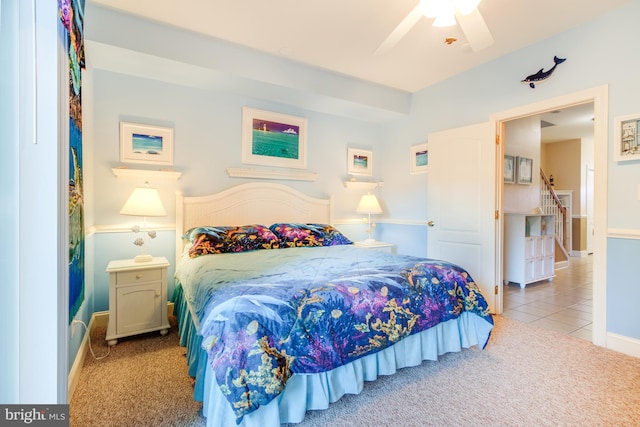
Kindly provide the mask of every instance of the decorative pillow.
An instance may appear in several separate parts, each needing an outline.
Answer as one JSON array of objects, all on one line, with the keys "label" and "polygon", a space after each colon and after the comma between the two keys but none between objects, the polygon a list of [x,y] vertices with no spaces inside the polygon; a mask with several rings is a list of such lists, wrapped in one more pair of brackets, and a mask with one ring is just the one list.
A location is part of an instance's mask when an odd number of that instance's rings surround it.
[{"label": "decorative pillow", "polygon": [[226,237],[226,231],[234,227],[226,226],[201,226],[192,228],[185,233],[182,237],[183,240],[187,240],[191,243],[194,243],[197,238],[202,234],[206,234],[211,236],[213,238],[217,238],[223,241]]},{"label": "decorative pillow", "polygon": [[281,247],[325,246],[352,244],[352,242],[335,228],[327,224],[322,224],[282,223],[275,223],[268,228],[279,238]]},{"label": "decorative pillow", "polygon": [[227,232],[227,241],[229,245],[229,252],[241,252],[260,249],[277,249],[281,246],[278,238],[270,229],[263,225],[256,224],[230,228]]},{"label": "decorative pillow", "polygon": [[193,228],[188,231],[182,236],[183,240],[187,240],[190,244],[189,251],[189,256],[192,258],[202,255],[209,254],[218,254],[228,252],[227,236],[227,232],[231,227],[222,226],[222,227],[203,226]]},{"label": "decorative pillow", "polygon": [[253,224],[252,225],[236,226],[220,226],[214,227],[210,226],[196,227],[190,230],[183,235],[183,239],[188,240],[191,244],[188,255],[192,258],[207,254],[216,254],[247,251],[261,249],[276,249],[280,247],[279,240],[265,225]]}]

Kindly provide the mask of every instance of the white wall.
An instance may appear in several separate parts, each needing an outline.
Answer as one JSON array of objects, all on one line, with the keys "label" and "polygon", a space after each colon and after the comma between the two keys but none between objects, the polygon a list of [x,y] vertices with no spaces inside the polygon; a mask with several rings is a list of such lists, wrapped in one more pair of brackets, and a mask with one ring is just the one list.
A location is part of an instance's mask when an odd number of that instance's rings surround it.
[{"label": "white wall", "polygon": [[506,123],[504,137],[504,154],[514,156],[516,165],[514,171],[518,174],[518,156],[533,160],[532,172],[532,184],[517,184],[517,178],[515,184],[504,184],[504,197],[503,206],[504,212],[527,213],[535,213],[540,206],[540,183],[541,135],[540,119],[534,115]]},{"label": "white wall", "polygon": [[[34,4],[15,0],[2,0],[1,45],[2,95],[0,120],[4,145],[0,170],[6,187],[3,191],[3,217],[2,240],[7,250],[3,252],[3,274],[3,296],[5,303],[2,315],[2,371],[0,398],[1,403],[49,404],[66,402],[66,373],[62,367],[67,361],[66,340],[62,325],[67,321],[66,301],[61,296],[64,265],[60,249],[67,239],[61,240],[59,216],[62,201],[68,190],[66,183],[62,189],[59,180],[66,175],[60,173],[59,149],[58,58],[60,43],[57,4],[55,0],[40,1]],[[38,51],[34,52],[34,33],[37,41]],[[34,14],[38,17],[34,27]]]},{"label": "white wall", "polygon": [[19,288],[19,254],[13,249],[18,247],[19,241],[18,227],[19,221],[18,201],[19,191],[18,169],[19,155],[18,134],[19,130],[18,109],[19,102],[18,89],[15,83],[19,76],[18,69],[18,8],[17,1],[2,0],[0,4],[2,11],[0,25],[0,75],[4,77],[0,81],[0,140],[5,141],[0,159],[0,180],[3,184],[3,190],[0,194],[0,203],[3,208],[0,211],[0,238],[5,248],[0,259],[0,269],[3,273],[3,296],[5,308],[0,311],[0,324],[4,325],[0,330],[0,340],[3,344],[2,361],[2,369],[0,369],[0,403],[17,403],[19,398],[19,380],[17,368],[19,364],[19,324],[14,320],[18,318]]}]

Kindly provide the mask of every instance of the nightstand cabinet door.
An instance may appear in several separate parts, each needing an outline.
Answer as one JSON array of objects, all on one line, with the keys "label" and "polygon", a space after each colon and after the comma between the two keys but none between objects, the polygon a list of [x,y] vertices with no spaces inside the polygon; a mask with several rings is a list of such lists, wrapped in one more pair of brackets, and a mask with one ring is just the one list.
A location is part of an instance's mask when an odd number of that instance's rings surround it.
[{"label": "nightstand cabinet door", "polygon": [[121,286],[116,289],[116,334],[120,335],[148,329],[156,328],[162,326],[162,300],[161,296],[162,288],[161,283],[158,281],[132,286]]},{"label": "nightstand cabinet door", "polygon": [[121,260],[111,261],[106,269],[109,274],[109,321],[106,336],[109,345],[117,345],[117,338],[159,330],[162,335],[166,335],[170,327],[167,312],[167,270],[169,263],[165,257],[155,257],[151,262],[137,263],[132,260]]}]

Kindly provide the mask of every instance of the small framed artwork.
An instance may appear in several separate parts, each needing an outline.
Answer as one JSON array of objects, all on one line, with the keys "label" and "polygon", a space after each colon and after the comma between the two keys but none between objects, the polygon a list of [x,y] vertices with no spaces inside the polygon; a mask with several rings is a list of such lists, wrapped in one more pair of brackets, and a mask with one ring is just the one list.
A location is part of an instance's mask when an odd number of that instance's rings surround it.
[{"label": "small framed artwork", "polygon": [[426,173],[428,170],[428,147],[427,143],[422,143],[410,147],[410,174]]},{"label": "small framed artwork", "polygon": [[306,155],[307,151],[307,122],[305,118],[243,107],[242,114],[242,163],[268,166],[292,168],[307,168],[307,163]]},{"label": "small framed artwork", "polygon": [[517,157],[517,170],[516,168],[517,182],[519,184],[532,184],[533,180],[533,160],[529,158],[521,157]]},{"label": "small framed artwork", "polygon": [[120,122],[120,161],[124,163],[134,163],[164,165],[169,166],[173,165],[174,137],[174,130],[171,128],[125,122]]},{"label": "small framed artwork", "polygon": [[615,161],[621,161],[640,160],[640,113],[626,116],[618,117],[614,119],[614,157]]},{"label": "small framed artwork", "polygon": [[357,175],[372,176],[372,151],[352,148],[348,148],[348,162],[347,173],[353,175]]},{"label": "small framed artwork", "polygon": [[515,183],[515,178],[516,176],[515,171],[516,167],[515,162],[515,157],[511,155],[504,155],[504,163],[503,167],[504,175],[504,183]]}]

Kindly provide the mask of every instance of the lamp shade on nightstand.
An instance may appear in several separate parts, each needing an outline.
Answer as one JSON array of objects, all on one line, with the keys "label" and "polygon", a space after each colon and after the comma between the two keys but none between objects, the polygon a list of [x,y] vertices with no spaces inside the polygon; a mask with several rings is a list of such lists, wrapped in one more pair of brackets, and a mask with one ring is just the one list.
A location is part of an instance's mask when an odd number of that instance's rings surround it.
[{"label": "lamp shade on nightstand", "polygon": [[376,243],[375,239],[371,237],[372,232],[372,228],[375,224],[372,225],[371,220],[371,214],[378,214],[382,213],[382,209],[375,195],[369,193],[362,196],[356,210],[357,213],[364,214],[368,214],[368,229],[367,227],[368,238],[362,243],[371,245]]},{"label": "lamp shade on nightstand", "polygon": [[[150,216],[154,216],[158,217],[167,215],[158,193],[157,189],[151,187],[146,183],[146,187],[136,187],[120,211],[120,214],[144,217],[143,234],[143,238],[137,238],[134,242],[135,245],[140,246],[141,250],[141,254],[135,257],[135,262],[148,262],[152,261],[153,257],[145,252],[146,234],[152,238],[155,237],[155,232],[150,232],[146,230],[146,218]],[[133,230],[136,235],[139,230],[138,226],[135,226]]]},{"label": "lamp shade on nightstand", "polygon": [[150,187],[136,187],[122,208],[120,213],[125,215],[140,216],[146,217],[151,216],[165,216],[167,215],[160,198],[157,189]]},{"label": "lamp shade on nightstand", "polygon": [[382,213],[381,207],[375,195],[369,194],[362,196],[356,210],[357,213],[372,214],[378,214]]}]

